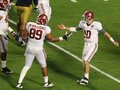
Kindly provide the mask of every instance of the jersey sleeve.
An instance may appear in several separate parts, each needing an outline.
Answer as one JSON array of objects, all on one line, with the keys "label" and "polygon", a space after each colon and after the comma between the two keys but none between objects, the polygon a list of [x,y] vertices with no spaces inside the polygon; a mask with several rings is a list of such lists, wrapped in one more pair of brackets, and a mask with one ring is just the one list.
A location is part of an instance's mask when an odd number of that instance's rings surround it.
[{"label": "jersey sleeve", "polygon": [[52,28],[48,27],[46,29],[46,34],[51,33],[51,29]]},{"label": "jersey sleeve", "polygon": [[101,31],[103,28],[101,23],[99,22],[97,22],[96,27],[98,31]]},{"label": "jersey sleeve", "polygon": [[85,21],[83,20],[81,20],[78,25],[79,28],[83,28],[83,24],[85,24]]}]

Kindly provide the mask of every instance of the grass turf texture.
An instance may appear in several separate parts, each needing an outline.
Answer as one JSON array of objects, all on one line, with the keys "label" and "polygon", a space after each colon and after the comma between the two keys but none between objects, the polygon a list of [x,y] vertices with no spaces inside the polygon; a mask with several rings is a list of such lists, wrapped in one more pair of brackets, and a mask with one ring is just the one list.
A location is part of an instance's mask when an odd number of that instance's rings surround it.
[{"label": "grass turf texture", "polygon": [[[113,37],[113,38],[119,42],[120,42],[120,38],[119,27],[120,22],[119,18],[120,14],[119,10],[120,8],[120,1],[118,0],[110,0],[107,2],[105,2],[101,0],[78,0],[78,2],[77,3],[73,3],[68,0],[52,0],[50,1],[52,8],[52,16],[51,20],[49,24],[52,30],[53,37],[54,36],[60,36],[64,34],[64,31],[61,31],[56,28],[58,24],[63,23],[68,26],[77,26],[83,12],[87,10],[92,10],[95,14],[95,20],[99,20],[103,25],[104,29],[110,33]],[[86,86],[82,86],[77,84],[76,81],[78,78],[82,78],[83,74],[83,67],[81,62],[79,62],[75,59],[61,51],[55,48],[47,43],[46,42],[44,47],[45,47],[48,57],[47,61],[48,63],[49,77],[50,81],[54,83],[56,85],[52,88],[48,88],[51,90],[119,90],[120,86],[120,84],[114,81],[100,73],[92,69],[91,68],[90,77],[90,83]],[[107,73],[117,78],[118,79],[120,79],[120,69],[119,71],[120,65],[119,66],[120,60],[120,48],[118,48],[114,47],[110,41],[104,38],[104,37],[101,33],[99,36],[99,47],[98,51],[93,58],[91,62],[91,64],[102,70]],[[8,54],[8,61],[7,63],[10,68],[15,72],[14,74],[6,75],[1,72],[0,75],[0,90],[15,90],[15,86],[19,76],[21,70],[24,65],[24,52],[25,48],[17,46],[13,39],[11,39],[10,41],[9,39]],[[45,88],[43,88],[43,80],[41,72],[41,69],[38,63],[35,60],[32,67],[28,72],[23,82],[24,86],[23,90],[49,90]],[[79,33],[74,33],[66,43],[66,41],[55,43],[58,45],[71,52],[77,56],[81,58],[81,54],[83,46],[83,37],[82,32],[77,32]],[[11,11],[9,16],[13,21],[17,21],[17,15],[15,11]],[[32,13],[33,17],[30,18],[30,21],[35,21],[37,13]],[[15,30],[16,26],[10,23],[10,26]]]}]

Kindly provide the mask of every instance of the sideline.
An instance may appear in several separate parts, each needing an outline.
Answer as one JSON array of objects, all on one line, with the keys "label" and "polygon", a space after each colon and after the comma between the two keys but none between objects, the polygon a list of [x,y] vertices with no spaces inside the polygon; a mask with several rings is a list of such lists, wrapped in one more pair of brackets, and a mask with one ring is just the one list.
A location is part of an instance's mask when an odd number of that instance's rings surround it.
[{"label": "sideline", "polygon": [[[94,66],[95,65],[90,64],[90,67],[104,75],[113,80],[117,82],[118,83],[120,83],[120,80],[109,74],[101,70]],[[82,62],[82,60],[78,57],[70,52],[59,46],[53,43],[49,42],[48,41],[49,44],[57,48],[67,54],[79,61]],[[17,23],[12,20],[9,19],[9,22],[15,25],[17,25]]]}]

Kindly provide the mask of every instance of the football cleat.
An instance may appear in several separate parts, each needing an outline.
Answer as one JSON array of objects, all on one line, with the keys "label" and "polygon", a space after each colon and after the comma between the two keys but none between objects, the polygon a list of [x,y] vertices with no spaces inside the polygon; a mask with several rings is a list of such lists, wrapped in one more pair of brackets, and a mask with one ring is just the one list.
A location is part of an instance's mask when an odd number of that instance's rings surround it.
[{"label": "football cleat", "polygon": [[14,72],[12,71],[6,67],[4,68],[3,69],[2,67],[1,72],[8,74],[10,74]]},{"label": "football cleat", "polygon": [[44,83],[44,87],[53,87],[54,85],[54,84],[48,81],[47,83]]},{"label": "football cleat", "polygon": [[89,79],[85,77],[80,80],[77,80],[78,83],[82,85],[84,85],[88,84],[89,80]]},{"label": "football cleat", "polygon": [[22,83],[17,83],[16,88],[20,89],[24,88],[23,87]]}]

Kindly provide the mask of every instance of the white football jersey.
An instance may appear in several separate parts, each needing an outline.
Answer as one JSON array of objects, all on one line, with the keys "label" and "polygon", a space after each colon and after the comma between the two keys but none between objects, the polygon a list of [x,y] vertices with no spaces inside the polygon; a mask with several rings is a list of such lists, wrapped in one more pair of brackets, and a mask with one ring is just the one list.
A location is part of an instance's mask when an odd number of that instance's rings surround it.
[{"label": "white football jersey", "polygon": [[92,42],[97,43],[98,41],[98,34],[101,29],[102,31],[102,24],[101,23],[97,21],[93,21],[93,23],[92,24],[88,26],[84,20],[80,21],[80,22],[78,26],[79,27],[83,29],[84,33],[84,41],[87,42]]},{"label": "white football jersey", "polygon": [[2,19],[0,21],[0,30],[5,33],[7,32],[8,26],[8,11],[6,11],[0,10],[0,17],[2,17]]},{"label": "white football jersey", "polygon": [[28,22],[26,26],[27,31],[29,32],[28,45],[29,46],[35,48],[41,48],[42,50],[43,46],[45,37],[48,33],[51,33],[51,30],[49,26],[40,25],[33,22]]}]

